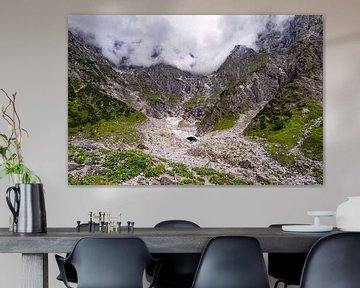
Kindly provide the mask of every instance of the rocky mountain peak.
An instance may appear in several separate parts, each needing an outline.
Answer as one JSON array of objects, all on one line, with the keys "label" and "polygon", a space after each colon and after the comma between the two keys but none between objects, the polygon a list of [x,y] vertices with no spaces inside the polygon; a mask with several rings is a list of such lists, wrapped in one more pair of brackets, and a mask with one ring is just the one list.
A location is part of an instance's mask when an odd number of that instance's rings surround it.
[{"label": "rocky mountain peak", "polygon": [[255,52],[254,50],[244,45],[238,44],[240,45],[235,45],[233,49],[230,54],[230,57],[237,57],[242,56],[242,55],[247,53],[251,53]]},{"label": "rocky mountain peak", "polygon": [[219,76],[224,77],[231,81],[231,80],[239,77],[246,72],[247,67],[257,59],[258,53],[254,50],[243,45],[236,45],[231,52],[222,65],[218,69],[216,72]]},{"label": "rocky mountain peak", "polygon": [[323,26],[322,15],[295,15],[291,20],[287,22],[280,28],[272,22],[271,17],[266,27],[265,31],[259,34],[256,43],[259,49],[259,52],[268,52],[272,53],[280,49],[284,49],[288,48],[293,45],[300,43],[307,44],[315,42],[318,43],[322,42]]}]

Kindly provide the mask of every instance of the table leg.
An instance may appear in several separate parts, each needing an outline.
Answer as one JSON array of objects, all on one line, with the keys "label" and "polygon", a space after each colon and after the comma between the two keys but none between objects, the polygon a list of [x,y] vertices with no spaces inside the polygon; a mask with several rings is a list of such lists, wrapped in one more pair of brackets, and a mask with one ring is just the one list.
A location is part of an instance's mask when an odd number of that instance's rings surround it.
[{"label": "table leg", "polygon": [[22,253],[22,262],[23,284],[23,288],[48,288],[48,254],[38,254]]}]

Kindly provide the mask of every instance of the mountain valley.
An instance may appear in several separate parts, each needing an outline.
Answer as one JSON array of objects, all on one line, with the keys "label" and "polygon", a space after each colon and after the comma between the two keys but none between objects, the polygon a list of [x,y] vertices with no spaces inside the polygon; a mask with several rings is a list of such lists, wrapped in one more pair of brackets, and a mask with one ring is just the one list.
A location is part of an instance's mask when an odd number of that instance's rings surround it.
[{"label": "mountain valley", "polygon": [[214,72],[204,75],[191,73],[162,62],[146,67],[126,65],[126,59],[116,65],[103,56],[100,48],[93,44],[90,36],[80,32],[68,30],[68,182],[73,185],[304,185],[323,184],[323,24],[321,16],[305,15],[295,15],[280,31],[270,20],[263,32],[258,35],[257,50],[240,45],[236,45],[221,66]]}]

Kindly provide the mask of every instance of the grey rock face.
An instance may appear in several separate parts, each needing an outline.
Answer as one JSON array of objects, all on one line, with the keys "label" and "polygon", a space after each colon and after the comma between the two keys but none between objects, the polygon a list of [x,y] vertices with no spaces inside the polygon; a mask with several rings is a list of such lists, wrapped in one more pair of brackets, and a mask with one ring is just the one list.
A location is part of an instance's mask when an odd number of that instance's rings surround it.
[{"label": "grey rock face", "polygon": [[169,176],[163,175],[165,176],[161,176],[159,180],[161,185],[174,185],[176,184]]},{"label": "grey rock face", "polygon": [[258,39],[256,44],[259,48],[259,52],[275,52],[279,50],[288,48],[292,45],[301,43],[305,44],[314,43],[322,43],[323,31],[323,21],[321,15],[317,16],[311,15],[296,15],[292,20],[287,22],[282,29],[279,30],[276,26],[271,20],[267,23],[265,31],[258,35]]}]

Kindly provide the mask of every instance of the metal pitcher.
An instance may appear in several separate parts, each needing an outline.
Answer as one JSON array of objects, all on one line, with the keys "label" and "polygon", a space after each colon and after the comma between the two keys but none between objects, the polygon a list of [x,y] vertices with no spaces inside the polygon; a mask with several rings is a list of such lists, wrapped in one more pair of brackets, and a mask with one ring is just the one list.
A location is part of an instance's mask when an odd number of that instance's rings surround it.
[{"label": "metal pitcher", "polygon": [[[9,207],[13,215],[13,232],[32,233],[38,233],[47,232],[45,203],[44,193],[42,184],[15,184],[15,186],[8,188],[6,192],[6,200]],[[11,195],[13,191],[13,198]]]}]

